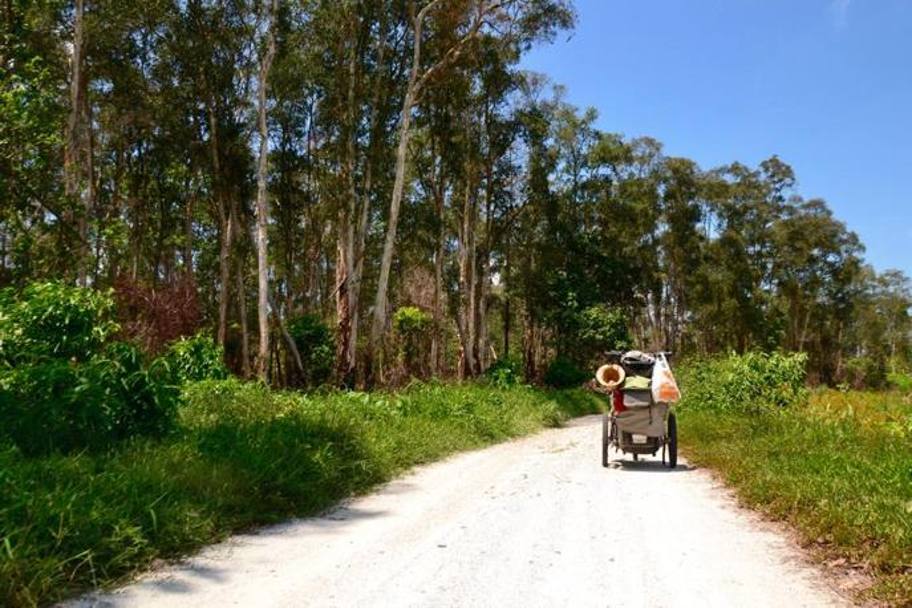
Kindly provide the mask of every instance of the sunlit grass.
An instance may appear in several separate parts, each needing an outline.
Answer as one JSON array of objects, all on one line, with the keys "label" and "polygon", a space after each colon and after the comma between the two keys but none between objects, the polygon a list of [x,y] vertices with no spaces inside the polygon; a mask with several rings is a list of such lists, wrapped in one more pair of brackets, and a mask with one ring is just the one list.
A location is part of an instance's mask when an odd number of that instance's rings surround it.
[{"label": "sunlit grass", "polygon": [[829,556],[842,557],[865,568],[874,578],[874,585],[863,594],[898,605],[912,605],[912,396],[897,392],[845,392],[822,390],[813,392],[807,402],[758,416],[736,409],[717,411],[681,408],[681,440],[691,461],[717,469],[745,502],[775,518],[792,523],[804,542]]}]

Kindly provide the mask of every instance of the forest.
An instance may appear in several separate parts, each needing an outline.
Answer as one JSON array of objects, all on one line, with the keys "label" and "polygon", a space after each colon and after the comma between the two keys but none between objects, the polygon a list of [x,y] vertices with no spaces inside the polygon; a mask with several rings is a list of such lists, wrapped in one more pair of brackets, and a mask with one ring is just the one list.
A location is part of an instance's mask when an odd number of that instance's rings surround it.
[{"label": "forest", "polygon": [[523,375],[531,383],[573,384],[587,378],[605,346],[666,349],[685,355],[759,351],[804,351],[811,382],[875,387],[912,360],[912,284],[901,271],[877,272],[864,261],[864,245],[821,199],[800,195],[795,171],[775,154],[757,165],[700,166],[690,159],[666,155],[659,140],[602,131],[595,110],[575,108],[549,76],[522,70],[524,52],[571,33],[577,15],[568,0],[92,0],[5,0],[0,9],[0,285],[12,293],[48,281],[107,291],[116,303],[118,332],[153,356],[183,336],[212,335],[232,372],[277,386],[399,387],[412,378],[470,378],[500,370]]}]

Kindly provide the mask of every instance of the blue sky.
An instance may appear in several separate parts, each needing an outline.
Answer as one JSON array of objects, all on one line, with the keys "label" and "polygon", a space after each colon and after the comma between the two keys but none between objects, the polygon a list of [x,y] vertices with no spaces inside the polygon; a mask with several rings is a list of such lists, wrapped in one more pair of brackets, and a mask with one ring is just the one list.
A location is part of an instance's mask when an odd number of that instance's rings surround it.
[{"label": "blue sky", "polygon": [[899,268],[912,276],[912,0],[576,0],[578,23],[575,31],[529,53],[522,67],[544,73],[567,88],[567,100],[581,107],[594,106],[599,112],[599,128],[629,136],[651,135],[664,143],[666,154],[690,157],[706,169],[737,160],[752,165],[776,153],[794,167],[799,181],[796,191],[806,198],[823,197],[850,229],[858,233],[867,248],[866,259],[878,269]]}]

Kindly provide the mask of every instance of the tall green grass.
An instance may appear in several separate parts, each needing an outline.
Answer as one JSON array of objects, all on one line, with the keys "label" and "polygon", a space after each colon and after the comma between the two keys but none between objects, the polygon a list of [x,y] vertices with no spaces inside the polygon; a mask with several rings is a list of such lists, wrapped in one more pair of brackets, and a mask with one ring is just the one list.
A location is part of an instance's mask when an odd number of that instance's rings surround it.
[{"label": "tall green grass", "polygon": [[364,491],[414,465],[431,461],[456,451],[478,447],[558,424],[567,417],[597,411],[600,402],[584,391],[545,392],[526,387],[496,387],[477,385],[418,385],[396,394],[332,393],[311,395],[270,391],[264,387],[231,379],[188,384],[174,434],[163,440],[135,439],[109,452],[28,458],[12,446],[0,447],[0,606],[29,606],[46,604],[89,588],[114,582],[147,566],[154,559],[178,556],[240,529],[320,511],[345,496]]},{"label": "tall green grass", "polygon": [[[781,376],[758,374],[770,382],[765,389],[747,390],[740,394],[728,393],[726,372],[737,368],[738,363],[730,361],[703,363],[699,375],[687,370],[682,374],[685,399],[678,411],[680,440],[690,461],[716,469],[746,504],[795,527],[804,543],[828,558],[842,558],[872,574],[873,585],[859,595],[897,605],[912,605],[912,397],[904,393],[819,390],[806,395],[776,382]],[[715,391],[728,396],[729,403],[713,403],[707,392]],[[706,385],[693,386],[700,377]],[[783,394],[795,395],[793,399],[781,399]]]}]

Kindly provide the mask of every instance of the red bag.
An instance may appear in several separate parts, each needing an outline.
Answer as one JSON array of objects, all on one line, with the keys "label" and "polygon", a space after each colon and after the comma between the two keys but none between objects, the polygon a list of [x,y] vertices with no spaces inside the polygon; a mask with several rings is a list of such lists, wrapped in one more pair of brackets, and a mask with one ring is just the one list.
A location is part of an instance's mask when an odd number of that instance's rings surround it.
[{"label": "red bag", "polygon": [[619,389],[615,389],[612,394],[613,396],[613,408],[616,413],[625,411],[627,409],[624,404],[624,400],[623,391]]}]

